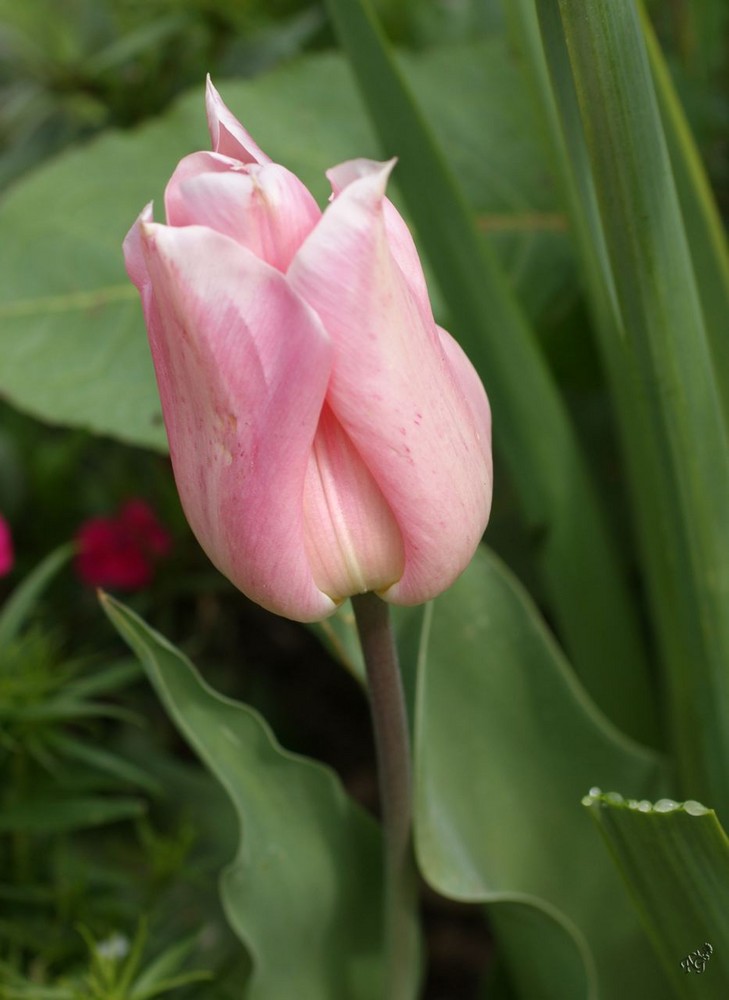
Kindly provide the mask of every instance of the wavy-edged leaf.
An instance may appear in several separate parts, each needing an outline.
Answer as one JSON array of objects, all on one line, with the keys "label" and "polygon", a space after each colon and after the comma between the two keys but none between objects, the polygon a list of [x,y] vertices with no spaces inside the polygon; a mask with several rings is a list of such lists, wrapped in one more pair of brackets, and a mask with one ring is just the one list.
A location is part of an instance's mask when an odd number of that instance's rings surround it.
[{"label": "wavy-edged leaf", "polygon": [[263,719],[250,708],[216,694],[203,682],[186,657],[121,603],[105,594],[101,602],[112,623],[140,658],[155,689],[177,727],[226,790],[238,813],[242,832],[237,857],[222,877],[222,897],[230,925],[251,953],[254,969],[247,993],[253,1000],[276,1000],[287,995],[302,1000],[367,1000],[376,995],[381,968],[381,846],[375,822],[347,797],[330,769],[281,749]]}]

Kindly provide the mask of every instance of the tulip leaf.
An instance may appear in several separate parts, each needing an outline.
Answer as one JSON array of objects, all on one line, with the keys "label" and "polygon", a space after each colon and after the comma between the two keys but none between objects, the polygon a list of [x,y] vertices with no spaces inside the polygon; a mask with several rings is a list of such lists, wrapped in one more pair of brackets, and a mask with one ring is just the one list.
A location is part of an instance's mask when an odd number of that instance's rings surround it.
[{"label": "tulip leaf", "polygon": [[[154,199],[157,219],[163,218],[162,191],[178,160],[194,150],[209,148],[202,86],[180,100],[161,118],[130,132],[108,132],[80,149],[64,153],[6,193],[0,211],[0,343],[0,392],[18,407],[51,422],[83,427],[147,447],[166,449],[166,440],[137,292],[125,276],[121,242],[144,205]],[[485,227],[492,228],[511,271],[538,311],[567,280],[571,266],[564,252],[565,235],[541,224],[553,216],[536,152],[535,127],[503,39],[495,37],[484,42],[411,58],[405,67],[454,150],[454,159]],[[304,58],[256,80],[220,83],[224,98],[270,155],[298,174],[324,204],[329,193],[325,169],[356,156],[378,156],[378,151],[344,59],[334,53]],[[488,135],[472,134],[471,120],[489,124]]]},{"label": "tulip leaf", "polygon": [[253,973],[245,995],[253,1000],[277,1000],[284,996],[302,1000],[368,1000],[377,995],[380,972],[381,850],[376,823],[345,795],[335,775],[326,767],[281,749],[264,720],[253,709],[212,692],[183,655],[121,603],[104,594],[102,603],[107,615],[141,661],[155,689],[177,727],[225,789],[235,807],[241,825],[238,855],[222,876],[221,892],[229,923],[253,958]]},{"label": "tulip leaf", "polygon": [[724,225],[686,118],[672,83],[668,68],[649,20],[641,7],[641,20],[675,181],[690,250],[713,362],[713,367],[726,419],[729,424],[729,339],[726,335],[726,318],[729,313],[729,253]]},{"label": "tulip leaf", "polygon": [[666,777],[659,757],[622,736],[586,696],[524,591],[493,554],[481,549],[465,574],[433,603],[423,633],[415,725],[415,832],[417,857],[424,877],[440,893],[460,900],[489,903],[489,916],[521,997],[600,997],[604,1000],[639,1000],[661,996],[662,975],[624,886],[583,816],[580,802],[592,785],[617,787],[637,799],[665,794]]},{"label": "tulip leaf", "polygon": [[[701,257],[693,259],[640,19],[633,0],[537,0],[544,23],[561,18],[616,300],[624,336],[615,347],[633,391],[632,411],[639,414],[640,462],[631,463],[650,601],[666,675],[672,741],[684,796],[699,797],[723,815],[729,807],[729,556],[729,434],[716,355],[704,309],[696,276]],[[685,167],[677,172],[685,196],[688,179]],[[558,34],[544,35],[551,48]],[[693,246],[700,227],[692,222]],[[675,157],[680,153],[676,140],[671,145]]]},{"label": "tulip leaf", "polygon": [[721,1000],[726,997],[729,980],[729,841],[714,812],[693,801],[680,804],[667,799],[657,802],[626,800],[613,793],[602,794],[596,789],[583,800],[601,832],[634,898],[674,987],[676,997]]}]

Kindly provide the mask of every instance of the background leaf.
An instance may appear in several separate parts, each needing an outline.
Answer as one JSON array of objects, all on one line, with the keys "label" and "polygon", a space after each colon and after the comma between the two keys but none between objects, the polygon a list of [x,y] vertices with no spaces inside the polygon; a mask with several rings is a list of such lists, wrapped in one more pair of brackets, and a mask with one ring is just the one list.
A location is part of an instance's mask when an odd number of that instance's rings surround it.
[{"label": "background leaf", "polygon": [[380,843],[374,821],[346,797],[333,773],[323,766],[280,749],[263,719],[254,710],[216,694],[201,680],[188,660],[126,607],[106,595],[102,604],[109,618],[141,660],[155,689],[178,728],[225,788],[235,806],[242,827],[237,859],[223,875],[222,894],[229,922],[251,953],[254,969],[247,995],[254,1000],[275,1000],[286,995],[302,1000],[369,1000],[377,994],[380,957],[381,870]]},{"label": "background leaf", "polygon": [[73,550],[70,545],[65,545],[50,553],[17,587],[4,603],[0,612],[0,650],[15,638],[34,609],[38,598],[54,577],[71,557]]},{"label": "background leaf", "polygon": [[[580,802],[587,788],[608,783],[636,797],[661,795],[667,779],[658,757],[621,736],[587,698],[524,592],[494,556],[480,550],[466,573],[432,605],[429,634],[424,635],[418,684],[415,751],[416,803],[415,833],[417,853],[423,875],[440,893],[462,900],[488,902],[499,942],[522,968],[517,975],[530,986],[520,996],[558,997],[561,984],[550,979],[559,956],[568,982],[589,981],[591,994],[607,1000],[638,1000],[659,995],[662,978],[626,893],[589,828],[579,820]],[[535,905],[541,912],[526,919],[511,908],[500,921],[500,901]],[[557,921],[543,936],[542,948],[533,927],[541,921]],[[560,930],[572,937],[551,954]],[[584,969],[568,966],[582,955]]]},{"label": "background leaf", "polygon": [[[729,725],[726,720],[729,698],[729,512],[729,436],[686,231],[637,8],[633,1],[560,0],[559,5],[624,337],[619,347],[625,379],[629,379],[635,399],[630,410],[640,411],[641,465],[631,464],[650,601],[667,678],[669,727],[684,794],[702,798],[721,811],[729,808]],[[558,0],[539,0],[539,6],[554,22]]]}]

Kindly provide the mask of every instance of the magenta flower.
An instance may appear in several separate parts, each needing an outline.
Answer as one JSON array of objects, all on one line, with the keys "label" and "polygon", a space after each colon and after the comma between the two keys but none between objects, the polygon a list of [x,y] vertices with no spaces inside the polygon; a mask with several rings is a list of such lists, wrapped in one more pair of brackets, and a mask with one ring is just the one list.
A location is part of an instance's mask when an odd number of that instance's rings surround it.
[{"label": "magenta flower", "polygon": [[140,499],[131,499],[122,507],[117,516],[90,519],[83,523],[76,534],[77,555],[75,561],[75,569],[81,580],[89,586],[110,588],[129,591],[139,590],[151,583],[158,560],[169,553],[172,543],[171,537],[146,502]]},{"label": "magenta flower", "polygon": [[4,517],[0,514],[0,577],[7,575],[12,570],[14,563],[14,550],[11,532],[8,524]]},{"label": "magenta flower", "polygon": [[208,83],[207,111],[214,152],[197,152],[181,160],[165,190],[166,225],[155,223],[148,205],[124,241],[127,270],[141,295],[178,489],[189,524],[211,560],[239,589],[266,608],[299,621],[325,618],[348,595],[373,590],[392,603],[415,604],[431,598],[447,587],[468,564],[488,520],[492,481],[489,405],[479,378],[458,344],[435,324],[418,255],[407,227],[384,193],[393,164],[354,159],[328,171],[333,197],[324,214],[298,178],[263,153]]}]

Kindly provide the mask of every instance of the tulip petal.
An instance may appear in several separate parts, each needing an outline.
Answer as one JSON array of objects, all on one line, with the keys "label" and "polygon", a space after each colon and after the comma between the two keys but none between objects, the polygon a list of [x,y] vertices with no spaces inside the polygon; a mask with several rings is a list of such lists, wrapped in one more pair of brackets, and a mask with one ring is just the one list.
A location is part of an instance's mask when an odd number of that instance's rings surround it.
[{"label": "tulip petal", "polygon": [[247,163],[257,163],[262,164],[270,162],[270,158],[263,152],[250,135],[225,105],[208,75],[206,82],[206,107],[208,124],[214,151]]},{"label": "tulip petal", "polygon": [[[383,206],[384,218],[390,250],[409,284],[412,293],[421,310],[425,322],[432,320],[432,311],[422,266],[413,238],[406,224],[393,204],[388,198],[383,198]],[[332,186],[333,196],[337,196],[352,182],[361,178],[380,174],[383,164],[369,159],[360,158],[345,162],[330,169],[325,173]],[[393,166],[398,162],[394,159],[387,164]]]},{"label": "tulip petal", "polygon": [[336,605],[316,587],[309,564],[303,533],[302,497],[308,462],[331,369],[332,344],[312,310],[293,293],[283,275],[225,236],[199,226],[176,228],[141,221],[129,238],[130,274],[140,275],[138,252],[141,245],[147,270],[140,287],[178,489],[189,524],[211,560],[239,589],[266,608],[300,621],[324,618]]},{"label": "tulip petal", "polygon": [[309,191],[297,177],[285,168],[274,163],[243,165],[238,161],[218,154],[201,152],[184,158],[177,167],[164,192],[167,221],[171,226],[203,225],[229,236],[280,271],[285,271],[298,248],[321,216],[321,211]]},{"label": "tulip petal", "polygon": [[317,586],[338,602],[347,596],[372,590],[384,590],[401,578],[404,566],[404,555],[402,539],[394,516],[372,476],[329,407],[324,405],[308,467],[304,495],[304,522],[309,559]]},{"label": "tulip petal", "polygon": [[382,595],[396,603],[419,603],[439,593],[466,567],[486,525],[491,499],[490,428],[486,403],[476,404],[475,374],[466,380],[456,352],[445,348],[434,323],[425,313],[391,246],[384,206],[384,195],[390,163],[349,183],[327,208],[322,219],[296,255],[287,274],[293,288],[316,310],[333,342],[335,354],[327,402],[391,507],[404,541],[405,567],[402,578]]}]

